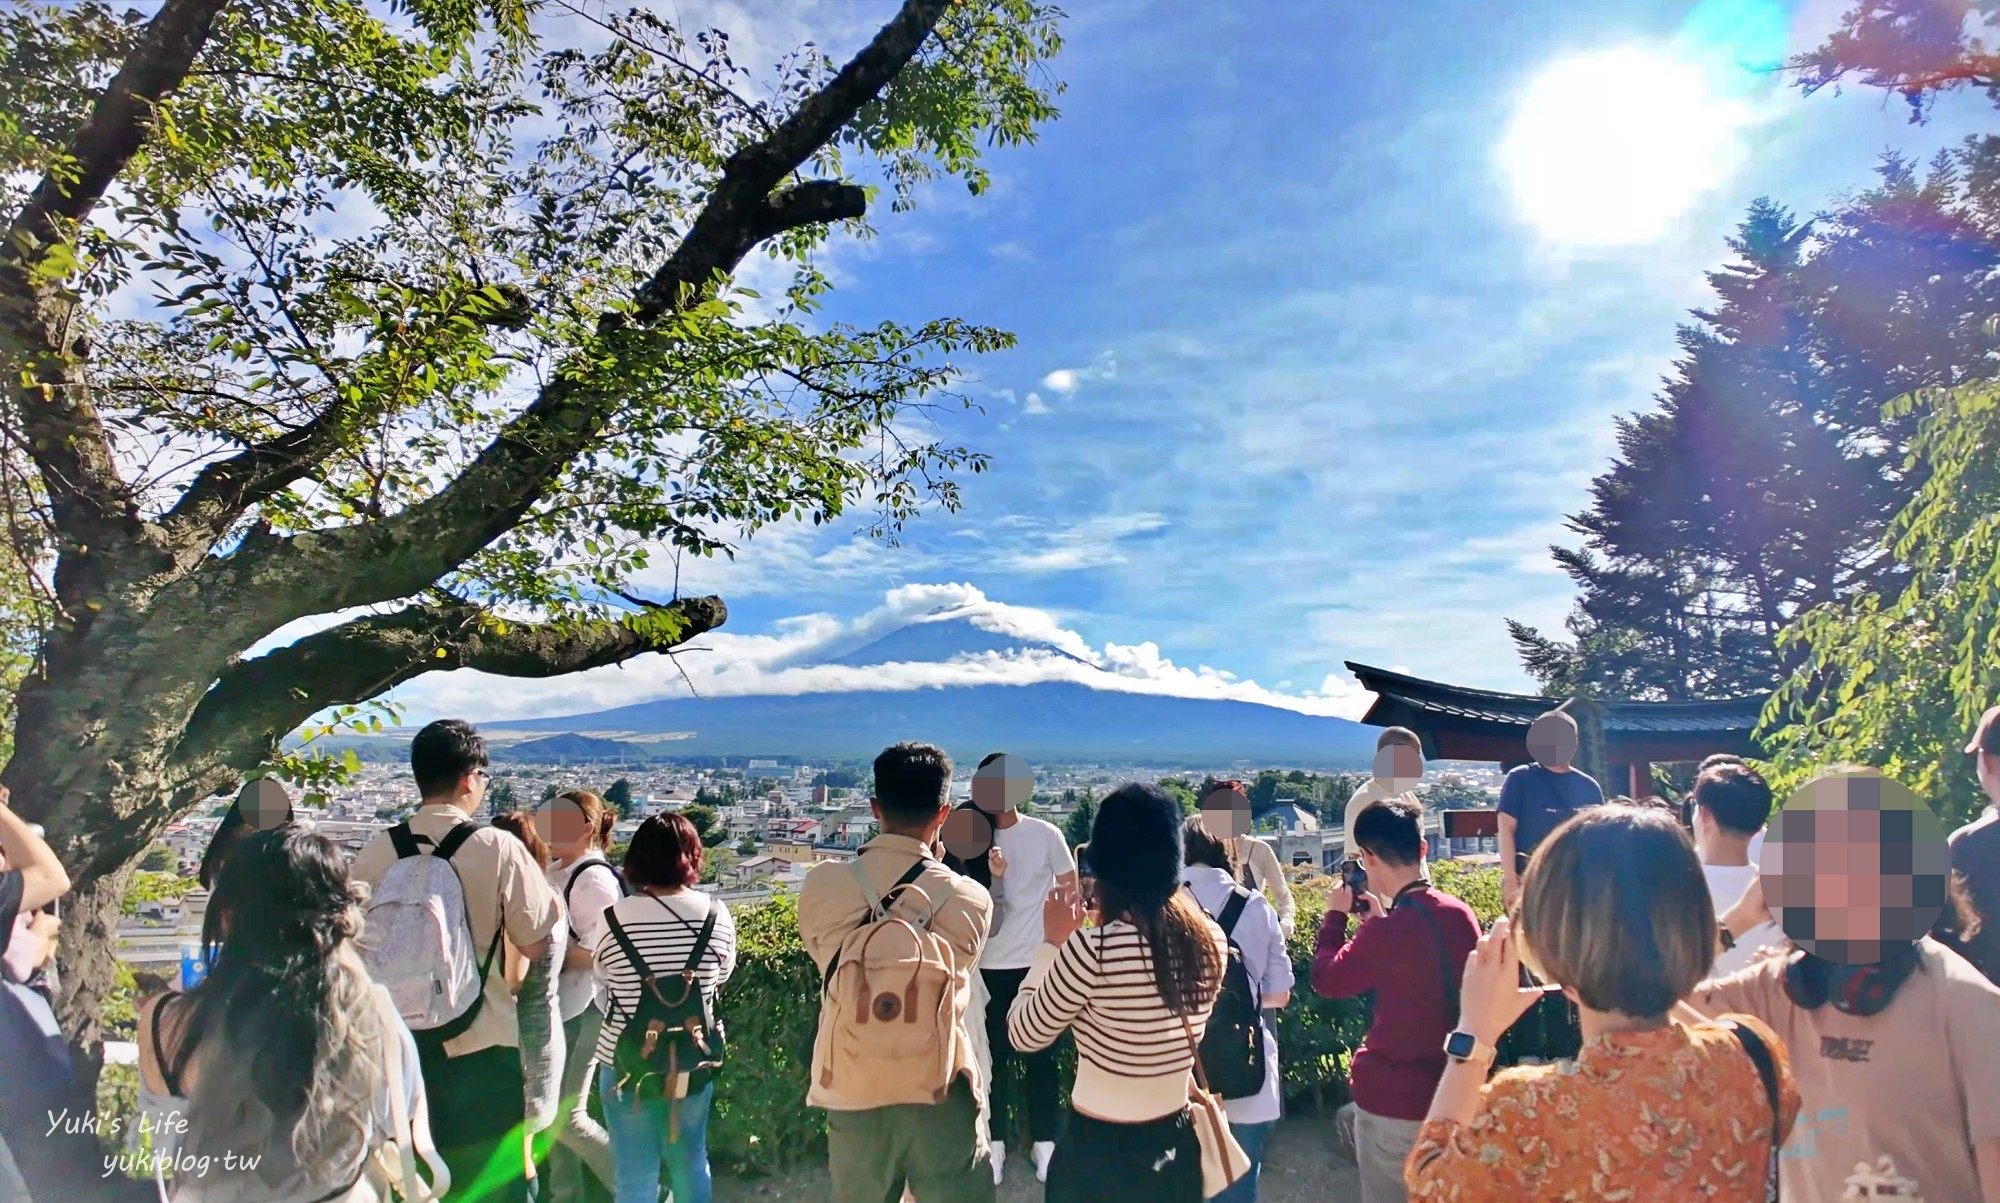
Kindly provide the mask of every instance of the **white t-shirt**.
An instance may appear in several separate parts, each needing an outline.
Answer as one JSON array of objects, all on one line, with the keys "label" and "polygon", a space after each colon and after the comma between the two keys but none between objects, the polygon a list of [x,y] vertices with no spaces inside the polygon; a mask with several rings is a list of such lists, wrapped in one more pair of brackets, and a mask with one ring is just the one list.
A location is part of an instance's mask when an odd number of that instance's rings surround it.
[{"label": "white t-shirt", "polygon": [[[548,869],[548,878],[558,897],[562,896],[574,875],[581,873],[568,893],[568,925],[579,947],[593,952],[607,930],[602,912],[622,898],[619,882],[602,853],[594,849],[572,864]],[[561,1017],[565,1023],[575,1019],[596,1000],[598,985],[592,967],[564,969],[559,974],[559,1002]]]},{"label": "white t-shirt", "polygon": [[1043,902],[1058,876],[1074,873],[1077,867],[1061,830],[1045,820],[1021,815],[1011,827],[995,830],[995,840],[1006,861],[1006,873],[995,880],[995,893],[1004,891],[1004,912],[1000,926],[990,934],[979,964],[987,969],[1025,969],[1031,966],[1036,948],[1043,943]]},{"label": "white t-shirt", "polygon": [[1754,861],[1750,864],[1737,866],[1703,864],[1703,870],[1712,899],[1715,913],[1718,918],[1740,900],[1751,882],[1757,875],[1758,869]]}]

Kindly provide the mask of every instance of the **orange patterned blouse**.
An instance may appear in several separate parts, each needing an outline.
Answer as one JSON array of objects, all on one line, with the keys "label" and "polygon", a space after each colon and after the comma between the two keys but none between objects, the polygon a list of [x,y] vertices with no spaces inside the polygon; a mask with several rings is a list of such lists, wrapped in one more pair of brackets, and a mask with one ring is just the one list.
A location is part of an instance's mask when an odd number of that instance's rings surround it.
[{"label": "orange patterned blouse", "polygon": [[[1694,1027],[1676,1023],[1658,1030],[1599,1036],[1586,1043],[1574,1061],[1504,1070],[1484,1086],[1480,1113],[1468,1126],[1437,1118],[1425,1122],[1404,1168],[1410,1199],[1457,1203],[1509,1198],[1589,1203],[1713,1200],[1719,1203],[1763,1203],[1771,1145],[1771,1108],[1759,1073],[1732,1031],[1713,1023]],[[1777,1065],[1784,1130],[1788,1132],[1800,1104],[1783,1046],[1759,1020],[1730,1016],[1761,1034]]]}]

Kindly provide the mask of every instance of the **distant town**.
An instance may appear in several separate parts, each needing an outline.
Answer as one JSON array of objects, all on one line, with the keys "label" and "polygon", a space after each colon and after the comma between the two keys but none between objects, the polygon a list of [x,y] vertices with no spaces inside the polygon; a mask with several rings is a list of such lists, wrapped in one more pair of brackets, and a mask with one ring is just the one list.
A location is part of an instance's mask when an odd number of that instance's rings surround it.
[{"label": "distant town", "polygon": [[[719,765],[495,762],[481,821],[508,810],[531,810],[564,788],[588,788],[607,798],[623,815],[612,834],[616,853],[646,817],[669,811],[687,811],[707,842],[708,878],[701,887],[735,903],[794,890],[814,864],[851,857],[875,834],[866,764],[817,764],[749,758]],[[1341,807],[1366,774],[1223,766],[1209,774],[1136,765],[1035,765],[1035,788],[1024,811],[1064,827],[1080,809],[1127,780],[1155,780],[1190,799],[1206,776],[1241,779],[1254,804],[1257,836],[1273,843],[1283,862],[1330,872],[1342,853]],[[198,939],[207,898],[193,877],[230,801],[222,797],[166,829],[134,878],[119,935],[119,957],[138,971],[164,972],[177,965],[184,946]],[[365,759],[347,783],[298,797],[296,812],[351,856],[379,832],[408,815],[417,803],[407,769],[396,763]],[[1444,840],[1440,817],[1448,810],[1491,806],[1503,774],[1494,764],[1447,762],[1433,765],[1418,791],[1429,806],[1433,856],[1489,857],[1495,850],[1490,839]],[[953,785],[960,800],[970,797],[971,771],[967,765]]]}]

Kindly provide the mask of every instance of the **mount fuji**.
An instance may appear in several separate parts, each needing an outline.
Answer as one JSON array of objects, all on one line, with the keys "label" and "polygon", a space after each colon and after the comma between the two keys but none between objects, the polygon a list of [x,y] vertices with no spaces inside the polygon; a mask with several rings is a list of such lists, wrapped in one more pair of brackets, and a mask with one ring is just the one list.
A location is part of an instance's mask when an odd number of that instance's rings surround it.
[{"label": "mount fuji", "polygon": [[1306,767],[1358,767],[1368,762],[1377,732],[1354,721],[1226,695],[1234,678],[1219,675],[1169,684],[1133,669],[1136,662],[1159,654],[1151,646],[1098,650],[1051,622],[1022,622],[1019,615],[1040,613],[982,602],[942,606],[885,631],[868,630],[777,667],[791,684],[789,692],[723,692],[727,677],[712,679],[705,697],[671,697],[589,713],[479,723],[499,743],[563,735],[618,741],[659,756],[787,756],[823,760],[864,760],[889,743],[912,739],[937,744],[962,761],[999,749],[1032,759],[1087,763],[1206,766],[1239,762]]}]

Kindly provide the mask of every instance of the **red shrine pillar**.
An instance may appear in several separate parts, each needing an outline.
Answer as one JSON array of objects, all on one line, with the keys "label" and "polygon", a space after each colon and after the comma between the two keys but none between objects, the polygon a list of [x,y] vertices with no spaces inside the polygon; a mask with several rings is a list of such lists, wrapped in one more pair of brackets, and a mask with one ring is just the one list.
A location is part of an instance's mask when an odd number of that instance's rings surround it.
[{"label": "red shrine pillar", "polygon": [[1650,762],[1639,761],[1629,765],[1629,783],[1628,796],[1637,801],[1656,794],[1652,779]]}]

